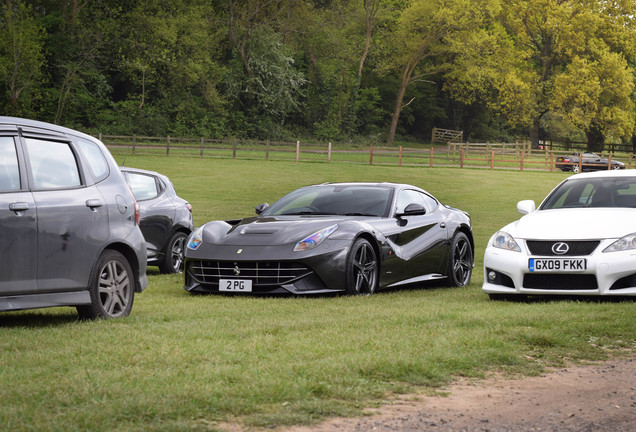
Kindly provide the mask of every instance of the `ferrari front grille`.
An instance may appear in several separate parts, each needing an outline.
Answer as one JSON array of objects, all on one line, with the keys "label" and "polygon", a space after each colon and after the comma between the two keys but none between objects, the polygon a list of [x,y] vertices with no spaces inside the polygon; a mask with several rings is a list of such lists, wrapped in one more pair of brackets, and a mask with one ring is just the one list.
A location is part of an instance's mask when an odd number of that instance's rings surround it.
[{"label": "ferrari front grille", "polygon": [[301,263],[281,261],[273,262],[251,261],[247,262],[227,261],[191,261],[188,267],[188,271],[193,278],[199,283],[209,285],[218,285],[220,279],[250,279],[255,287],[276,286],[291,283],[296,280],[311,274],[312,270]]},{"label": "ferrari front grille", "polygon": [[[532,255],[539,256],[586,256],[592,254],[601,241],[532,241],[528,240],[527,245]],[[556,243],[563,243],[567,244],[567,252],[562,254],[556,254],[552,249]]]}]

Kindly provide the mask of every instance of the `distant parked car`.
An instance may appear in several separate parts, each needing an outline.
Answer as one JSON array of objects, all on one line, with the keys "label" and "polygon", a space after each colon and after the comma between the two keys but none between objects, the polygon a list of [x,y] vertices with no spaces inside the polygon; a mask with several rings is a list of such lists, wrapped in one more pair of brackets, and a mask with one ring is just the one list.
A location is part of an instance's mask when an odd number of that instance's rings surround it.
[{"label": "distant parked car", "polygon": [[126,167],[121,168],[131,189],[140,206],[141,219],[140,226],[146,241],[148,260],[148,265],[157,265],[162,273],[181,273],[183,269],[183,256],[185,241],[193,229],[192,206],[185,200],[178,196],[169,178],[156,172]]},{"label": "distant parked car", "polygon": [[131,311],[135,292],[140,292],[147,286],[145,241],[139,227],[138,206],[112,156],[99,140],[79,132],[47,123],[17,118],[0,116],[0,261],[0,311],[6,311],[61,306],[75,306],[81,318],[111,318],[127,316]]},{"label": "distant parked car", "polygon": [[[609,158],[602,157],[594,153],[582,153],[581,171],[592,171],[607,170],[610,165]],[[555,166],[563,171],[571,171],[577,173],[579,172],[579,161],[581,157],[581,153],[576,153],[569,156],[557,156]],[[611,169],[625,169],[625,163],[616,160],[611,160]]]}]

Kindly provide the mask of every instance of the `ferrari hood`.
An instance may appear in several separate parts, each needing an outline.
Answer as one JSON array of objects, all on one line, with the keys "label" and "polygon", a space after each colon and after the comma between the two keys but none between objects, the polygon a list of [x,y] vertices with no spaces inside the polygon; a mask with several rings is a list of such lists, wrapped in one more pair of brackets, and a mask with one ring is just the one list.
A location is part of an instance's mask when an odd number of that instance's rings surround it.
[{"label": "ferrari hood", "polygon": [[529,214],[501,229],[517,239],[575,240],[590,239],[618,238],[636,232],[636,209],[624,208],[587,208],[583,209],[569,209],[539,210]]},{"label": "ferrari hood", "polygon": [[346,223],[348,219],[339,217],[275,217],[261,218],[255,217],[241,220],[236,224],[212,222],[206,225],[204,231],[204,241],[219,245],[238,246],[282,245],[295,243],[314,233],[319,230],[338,224]]}]

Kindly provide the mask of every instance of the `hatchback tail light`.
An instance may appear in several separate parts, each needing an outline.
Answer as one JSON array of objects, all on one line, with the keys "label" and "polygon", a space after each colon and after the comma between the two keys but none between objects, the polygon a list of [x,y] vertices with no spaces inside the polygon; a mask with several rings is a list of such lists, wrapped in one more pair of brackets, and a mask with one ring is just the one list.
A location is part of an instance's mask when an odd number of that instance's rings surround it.
[{"label": "hatchback tail light", "polygon": [[187,203],[185,204],[187,209],[188,209],[191,214],[192,212],[192,205],[189,203]]},{"label": "hatchback tail light", "polygon": [[136,225],[140,226],[140,207],[129,185],[127,185],[128,189],[129,192],[134,204],[135,221]]}]

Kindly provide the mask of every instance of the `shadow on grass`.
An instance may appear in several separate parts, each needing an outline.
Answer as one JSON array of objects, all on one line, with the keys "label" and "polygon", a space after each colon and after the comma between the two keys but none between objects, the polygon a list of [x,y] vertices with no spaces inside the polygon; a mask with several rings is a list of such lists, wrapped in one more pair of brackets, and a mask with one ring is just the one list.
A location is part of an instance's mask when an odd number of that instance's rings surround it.
[{"label": "shadow on grass", "polygon": [[72,312],[61,314],[49,314],[38,312],[0,312],[0,328],[42,328],[60,326],[81,321],[73,308]]},{"label": "shadow on grass", "polygon": [[513,295],[502,295],[499,297],[491,297],[491,300],[498,301],[520,303],[546,303],[569,302],[594,303],[613,303],[632,302],[636,301],[636,297],[630,296],[592,296],[558,295],[535,295],[531,296],[523,295]]}]

